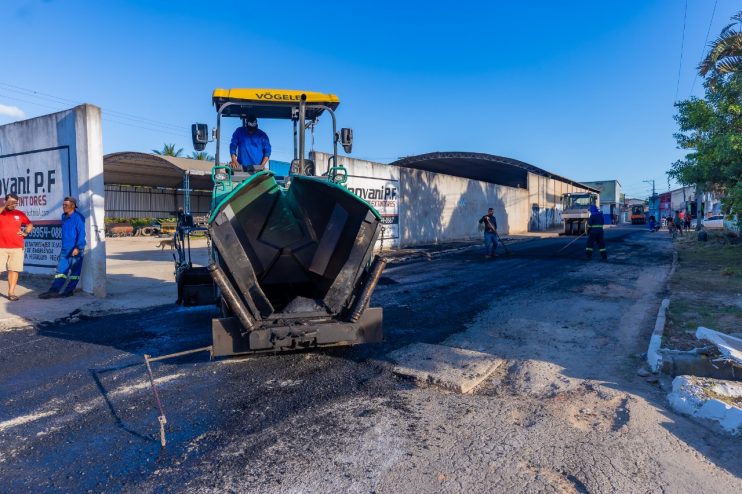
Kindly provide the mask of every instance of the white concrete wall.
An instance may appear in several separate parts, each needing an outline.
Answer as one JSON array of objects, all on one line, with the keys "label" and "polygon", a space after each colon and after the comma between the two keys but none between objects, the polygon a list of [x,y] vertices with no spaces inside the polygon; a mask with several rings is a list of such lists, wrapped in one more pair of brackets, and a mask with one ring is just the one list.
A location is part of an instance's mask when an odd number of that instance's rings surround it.
[{"label": "white concrete wall", "polygon": [[686,204],[691,202],[695,200],[695,187],[682,187],[671,192],[671,206],[674,211],[685,208]]},{"label": "white concrete wall", "polygon": [[487,212],[488,207],[494,208],[499,232],[503,234],[510,233],[521,233],[527,231],[529,214],[528,207],[528,192],[524,189],[518,189],[457,177],[413,169],[401,168],[400,173],[402,191],[401,196],[400,215],[402,228],[401,241],[402,246],[476,238],[482,237],[477,221]]},{"label": "white concrete wall", "polygon": [[[500,233],[515,233],[527,231],[529,218],[528,193],[525,189],[518,189],[446,175],[398,167],[340,156],[338,161],[349,170],[348,187],[359,195],[371,192],[371,188],[379,184],[393,191],[383,200],[365,198],[375,206],[385,218],[398,214],[398,229],[391,225],[385,225],[390,233],[384,242],[384,246],[405,246],[477,238],[483,234],[478,230],[478,221],[487,211],[488,207],[494,207]],[[328,154],[315,152],[313,157],[320,173],[325,172]]]},{"label": "white concrete wall", "polygon": [[0,191],[2,198],[9,191],[18,193],[21,200],[19,209],[27,213],[38,229],[26,243],[26,271],[40,273],[53,273],[60,246],[61,202],[66,195],[77,197],[80,212],[86,217],[87,245],[81,283],[82,289],[101,297],[105,296],[104,196],[101,115],[99,107],[85,104],[62,112],[0,126],[0,181],[9,186]]},{"label": "white concrete wall", "polygon": [[[478,219],[486,213],[489,207],[494,208],[499,232],[515,234],[561,227],[562,195],[566,193],[587,191],[587,189],[569,184],[560,180],[528,173],[528,189],[519,189],[447,175],[407,168],[403,168],[340,156],[338,161],[349,170],[348,187],[359,195],[373,193],[376,188],[384,186],[386,197],[381,199],[364,197],[387,218],[398,214],[398,229],[391,225],[387,225],[392,238],[387,237],[383,246],[404,246],[477,238],[482,235],[478,228]],[[323,173],[326,169],[328,154],[315,152],[313,156],[319,172]]]}]

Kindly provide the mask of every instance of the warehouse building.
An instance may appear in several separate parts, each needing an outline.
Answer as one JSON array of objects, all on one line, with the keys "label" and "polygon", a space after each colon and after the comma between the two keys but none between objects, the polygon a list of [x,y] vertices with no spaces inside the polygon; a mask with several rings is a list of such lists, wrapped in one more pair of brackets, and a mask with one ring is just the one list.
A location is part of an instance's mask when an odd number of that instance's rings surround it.
[{"label": "warehouse building", "polygon": [[[571,192],[597,191],[597,189],[515,159],[480,153],[440,152],[408,157],[386,164],[339,156],[339,163],[348,169],[347,188],[374,206],[382,215],[384,227],[380,241],[385,247],[418,245],[476,238],[481,236],[478,220],[490,207],[494,208],[499,230],[504,235],[561,228],[562,195]],[[135,152],[120,152],[104,156],[105,205],[107,218],[172,217],[179,208],[190,210],[196,217],[209,214],[211,197],[211,170],[213,162]],[[317,164],[318,174],[323,172],[332,155],[314,151],[309,157]],[[271,168],[280,174],[289,164],[272,161]],[[184,195],[184,189],[191,189],[190,195]]]},{"label": "warehouse building", "polygon": [[598,190],[600,194],[600,208],[604,215],[606,223],[618,223],[620,219],[622,202],[621,184],[618,180],[604,180],[602,181],[584,181],[582,184]]},{"label": "warehouse building", "polygon": [[[405,246],[478,238],[482,235],[478,227],[478,220],[490,207],[494,207],[500,233],[512,234],[561,228],[562,195],[571,192],[599,192],[593,188],[518,160],[483,153],[440,152],[407,157],[388,164],[375,163],[341,156],[338,162],[348,169],[348,188],[377,208],[385,222],[384,245]],[[315,152],[312,157],[316,163],[327,163],[331,155]]]}]

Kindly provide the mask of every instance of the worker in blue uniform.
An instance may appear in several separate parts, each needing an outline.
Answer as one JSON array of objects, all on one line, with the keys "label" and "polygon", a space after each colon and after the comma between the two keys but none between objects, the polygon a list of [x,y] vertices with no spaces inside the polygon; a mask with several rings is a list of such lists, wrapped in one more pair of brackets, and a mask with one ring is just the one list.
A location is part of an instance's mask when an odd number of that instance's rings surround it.
[{"label": "worker in blue uniform", "polygon": [[39,295],[41,299],[72,296],[79,281],[82,268],[84,250],[86,245],[85,222],[84,216],[77,211],[77,201],[71,197],[66,197],[63,202],[62,227],[61,226],[62,235],[61,248],[56,273],[52,284],[49,290]]},{"label": "worker in blue uniform", "polygon": [[589,207],[590,214],[586,226],[588,238],[587,237],[586,255],[587,259],[591,259],[592,257],[595,244],[597,244],[601,255],[601,259],[605,261],[607,260],[607,254],[604,236],[604,216],[594,204]]},{"label": "worker in blue uniform", "polygon": [[257,118],[250,116],[243,118],[243,126],[236,129],[233,135],[230,143],[231,167],[236,170],[240,170],[251,173],[255,173],[259,171],[268,169],[271,150],[270,140],[265,132],[258,128]]}]

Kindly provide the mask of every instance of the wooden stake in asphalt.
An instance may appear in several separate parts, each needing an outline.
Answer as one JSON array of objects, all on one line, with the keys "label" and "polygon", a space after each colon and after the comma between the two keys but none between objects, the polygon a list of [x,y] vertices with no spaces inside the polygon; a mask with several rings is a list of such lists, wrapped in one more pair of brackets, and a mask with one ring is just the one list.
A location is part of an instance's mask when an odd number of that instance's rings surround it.
[{"label": "wooden stake in asphalt", "polygon": [[213,348],[212,346],[211,346],[185,351],[175,353],[154,358],[147,354],[144,355],[145,363],[153,392],[160,415],[159,414],[158,419],[160,430],[160,442],[163,449],[166,445],[165,426],[167,423],[167,419],[158,393],[150,364],[152,362],[181,356],[199,352],[207,351],[211,352]]}]

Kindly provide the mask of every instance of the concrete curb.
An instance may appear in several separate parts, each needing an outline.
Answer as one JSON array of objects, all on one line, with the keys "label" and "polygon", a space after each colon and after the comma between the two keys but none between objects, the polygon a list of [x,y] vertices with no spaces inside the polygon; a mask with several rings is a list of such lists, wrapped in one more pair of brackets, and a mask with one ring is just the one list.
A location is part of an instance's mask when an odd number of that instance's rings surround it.
[{"label": "concrete curb", "polygon": [[[651,336],[647,352],[647,362],[651,371],[657,373],[661,369],[662,363],[662,355],[661,353],[662,339],[666,322],[666,313],[669,307],[670,302],[670,298],[664,298],[661,303],[658,313],[654,329]],[[673,275],[677,267],[678,259],[677,251],[673,251],[673,258],[671,268],[667,276],[666,289],[669,293],[670,283]]]},{"label": "concrete curb", "polygon": [[666,321],[666,312],[669,306],[670,300],[667,298],[663,299],[659,309],[654,329],[652,334],[647,352],[647,362],[651,371],[656,373],[660,370],[662,363],[661,347],[663,334]]}]

